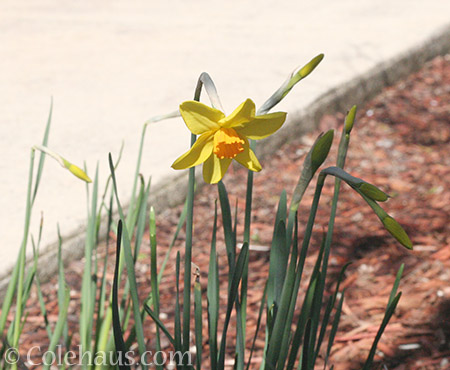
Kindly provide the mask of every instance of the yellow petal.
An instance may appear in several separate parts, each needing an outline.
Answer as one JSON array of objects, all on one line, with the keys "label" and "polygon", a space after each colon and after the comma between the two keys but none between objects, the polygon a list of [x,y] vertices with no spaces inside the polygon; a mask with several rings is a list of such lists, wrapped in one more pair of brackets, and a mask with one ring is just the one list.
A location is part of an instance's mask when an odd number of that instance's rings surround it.
[{"label": "yellow petal", "polygon": [[197,165],[202,163],[208,159],[212,152],[213,148],[213,133],[205,133],[199,137],[190,150],[181,156],[172,164],[172,168],[179,170],[189,168]]},{"label": "yellow petal", "polygon": [[281,127],[285,121],[286,117],[286,112],[277,112],[255,117],[252,121],[251,121],[242,125],[241,127],[234,127],[235,131],[240,135],[246,137],[250,139],[257,140],[265,138],[271,135],[277,131]]},{"label": "yellow petal", "polygon": [[249,121],[254,119],[255,115],[255,104],[251,99],[247,99],[247,100],[238,106],[233,112],[233,113],[219,121],[219,124],[223,127],[229,128],[243,124]]},{"label": "yellow petal", "polygon": [[225,116],[223,112],[196,101],[186,101],[180,105],[179,109],[182,116],[189,130],[196,135],[200,135],[208,131],[214,131],[221,127],[219,125],[217,122]]},{"label": "yellow petal", "polygon": [[222,179],[226,172],[232,160],[228,158],[220,159],[214,154],[211,155],[205,162],[203,166],[203,177],[205,182],[212,184],[218,183]]},{"label": "yellow petal", "polygon": [[248,169],[252,171],[258,172],[261,171],[262,167],[260,163],[252,149],[249,148],[249,144],[247,140],[244,146],[244,151],[238,154],[234,159],[239,163]]}]

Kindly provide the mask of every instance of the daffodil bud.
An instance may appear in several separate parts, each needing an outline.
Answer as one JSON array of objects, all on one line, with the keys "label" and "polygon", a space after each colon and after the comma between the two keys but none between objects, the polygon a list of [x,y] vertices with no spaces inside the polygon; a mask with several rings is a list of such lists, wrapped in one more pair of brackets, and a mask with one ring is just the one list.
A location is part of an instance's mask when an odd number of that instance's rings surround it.
[{"label": "daffodil bud", "polygon": [[334,130],[330,130],[319,137],[313,147],[311,154],[311,162],[314,172],[320,167],[327,157],[333,141],[334,135]]},{"label": "daffodil bud", "polygon": [[413,249],[413,245],[410,239],[405,231],[395,219],[389,216],[386,216],[386,217],[382,219],[382,222],[387,231],[404,246],[409,249]]},{"label": "daffodil bud", "polygon": [[365,183],[362,183],[358,186],[357,187],[361,192],[362,193],[373,200],[382,202],[386,201],[389,197],[388,195],[379,189],[375,186],[369,183],[363,182]]},{"label": "daffodil bud", "polygon": [[44,146],[40,145],[36,145],[32,147],[34,150],[38,150],[48,155],[53,158],[63,167],[67,169],[73,174],[77,177],[88,183],[91,183],[92,181],[88,176],[82,169],[75,165],[71,163],[55,152]]},{"label": "daffodil bud", "polygon": [[351,130],[352,130],[355,119],[357,108],[355,104],[349,111],[346,117],[345,122],[345,134],[350,134]]},{"label": "daffodil bud", "polygon": [[314,58],[297,72],[297,74],[300,76],[298,77],[304,78],[310,74],[324,58],[324,54],[322,53],[321,53]]},{"label": "daffodil bud", "polygon": [[74,175],[84,181],[88,183],[91,183],[92,181],[89,177],[82,169],[75,165],[69,162],[63,158],[64,166],[66,168]]}]

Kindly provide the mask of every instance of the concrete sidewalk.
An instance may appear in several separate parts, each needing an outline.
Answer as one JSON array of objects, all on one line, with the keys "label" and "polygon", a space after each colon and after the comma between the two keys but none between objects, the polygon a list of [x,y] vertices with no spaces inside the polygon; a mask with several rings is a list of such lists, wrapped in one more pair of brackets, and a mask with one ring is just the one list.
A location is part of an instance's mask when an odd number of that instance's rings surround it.
[{"label": "concrete sidewalk", "polygon": [[[130,193],[142,125],[150,117],[176,110],[179,103],[192,98],[198,75],[205,70],[214,79],[227,114],[249,96],[259,106],[273,93],[296,66],[304,64],[323,51],[325,59],[314,73],[299,84],[276,109],[289,112],[288,126],[297,123],[304,109],[324,93],[364,74],[379,65],[422,45],[440,32],[440,42],[448,49],[450,37],[441,35],[449,24],[450,2],[443,0],[320,1],[320,5],[299,1],[230,1],[222,3],[203,0],[186,2],[178,0],[162,2],[109,0],[86,2],[38,0],[31,3],[24,0],[3,0],[0,4],[0,126],[3,133],[0,137],[0,171],[2,178],[0,185],[0,271],[6,272],[16,259],[22,235],[30,147],[41,142],[52,95],[55,101],[49,147],[78,165],[86,161],[91,175],[99,161],[101,185],[108,175],[107,154],[111,151],[116,157],[123,139],[125,144],[123,159],[117,174],[121,198],[125,202]],[[35,206],[31,232],[37,236],[41,211],[44,215],[43,245],[49,245],[56,240],[56,225],[58,221],[63,236],[73,235],[83,228],[86,213],[85,186],[49,158],[46,163],[41,186]],[[181,119],[174,119],[151,127],[147,135],[142,171],[146,177],[151,175],[154,188],[161,185],[168,177],[178,175],[169,165],[189,146],[189,133]],[[367,83],[380,84],[379,79]]]}]

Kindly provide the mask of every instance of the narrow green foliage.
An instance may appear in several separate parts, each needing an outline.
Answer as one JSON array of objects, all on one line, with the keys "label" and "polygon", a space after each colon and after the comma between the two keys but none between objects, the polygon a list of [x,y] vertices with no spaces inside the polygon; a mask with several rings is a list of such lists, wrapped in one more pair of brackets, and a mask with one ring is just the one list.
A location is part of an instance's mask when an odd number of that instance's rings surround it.
[{"label": "narrow green foliage", "polygon": [[202,322],[202,302],[201,289],[200,278],[199,273],[196,277],[196,280],[194,284],[194,306],[195,324],[196,358],[196,370],[201,370],[202,356],[203,341],[202,330],[203,327]]},{"label": "narrow green foliage", "polygon": [[[43,170],[45,159],[45,153],[41,152],[38,165],[37,170],[34,187],[32,199],[32,204],[33,204],[36,198],[41,178]],[[42,143],[43,146],[47,146],[48,144],[50,130],[52,118],[53,108],[53,98],[51,98],[49,113]]]},{"label": "narrow green foliage", "polygon": [[394,313],[398,303],[401,297],[401,291],[395,297],[388,305],[384,315],[383,320],[378,331],[373,343],[367,359],[362,369],[363,370],[368,370],[372,369],[373,361],[378,343],[390,319]]},{"label": "narrow green foliage", "polygon": [[[155,213],[153,207],[151,207],[149,217],[149,233],[150,237],[151,257],[151,279],[152,299],[154,310],[155,315],[159,317],[160,312],[159,303],[159,290],[157,264],[157,252],[156,229],[156,220]],[[160,335],[158,327],[156,329],[156,348],[157,356],[156,361],[158,364],[162,364],[160,351],[161,351]],[[157,365],[157,369],[162,369],[162,365]]]},{"label": "narrow green foliage", "polygon": [[218,189],[220,203],[222,216],[222,220],[224,232],[225,245],[226,247],[229,266],[230,270],[234,268],[236,256],[236,251],[234,242],[233,238],[232,223],[231,210],[228,195],[225,186],[221,180],[217,185]]},{"label": "narrow green foliage", "polygon": [[217,340],[217,333],[219,313],[219,295],[220,289],[219,282],[218,263],[216,251],[217,218],[217,201],[215,207],[214,221],[213,228],[209,264],[208,277],[207,292],[208,314],[209,339],[210,361],[211,370],[216,370],[217,368],[218,351]]},{"label": "narrow green foliage", "polygon": [[[377,187],[349,174],[343,169],[356,116],[356,105],[349,110],[343,125],[335,167],[328,167],[319,173],[312,202],[299,249],[298,218],[301,200],[316,173],[328,157],[334,136],[333,129],[318,136],[306,156],[300,176],[288,207],[286,190],[282,192],[275,217],[270,252],[269,259],[268,276],[264,286],[251,348],[246,360],[247,326],[247,298],[250,289],[262,289],[262,285],[252,286],[249,272],[254,172],[248,171],[242,236],[237,234],[242,221],[239,217],[237,200],[233,219],[227,189],[221,180],[217,186],[220,204],[228,271],[228,285],[221,291],[219,276],[219,255],[217,242],[218,220],[217,200],[215,206],[206,291],[207,322],[203,322],[204,315],[200,268],[193,264],[195,167],[189,169],[186,201],[171,242],[161,264],[158,260],[156,216],[153,208],[148,209],[150,185],[140,173],[147,125],[180,115],[180,110],[148,120],[143,126],[129,208],[125,214],[118,196],[116,170],[122,151],[115,165],[109,154],[110,173],[100,203],[98,197],[99,171],[97,166],[92,187],[87,187],[87,225],[84,254],[85,264],[81,284],[81,310],[79,320],[79,343],[83,351],[81,369],[86,370],[112,370],[112,365],[91,365],[90,360],[97,361],[102,354],[115,354],[119,370],[131,369],[132,365],[125,353],[137,346],[139,355],[148,354],[144,334],[144,323],[148,314],[156,326],[153,342],[158,370],[164,368],[162,351],[166,349],[160,336],[165,335],[175,352],[177,370],[201,370],[205,342],[209,345],[210,370],[224,370],[228,353],[234,355],[234,370],[248,370],[254,367],[252,360],[262,320],[266,312],[265,343],[260,370],[313,370],[320,355],[324,357],[325,367],[334,368],[328,362],[342,312],[345,292],[339,290],[348,264],[341,269],[333,294],[328,296],[326,287],[330,285],[328,268],[341,182],[344,181],[366,201],[389,232],[404,246],[411,249],[412,243],[403,228],[377,204],[387,201],[389,196]],[[33,146],[31,152],[22,243],[3,304],[0,319],[0,332],[4,338],[0,353],[1,359],[9,347],[19,349],[20,339],[28,315],[27,304],[34,283],[49,342],[49,350],[54,351],[62,342],[68,350],[71,346],[67,320],[70,298],[66,282],[62,252],[62,239],[58,229],[58,320],[53,329],[48,316],[38,274],[38,262],[42,228],[41,222],[37,244],[31,235],[34,256],[33,263],[26,272],[26,249],[29,236],[32,209],[42,177],[45,155],[49,155],[79,178],[90,183],[86,164],[82,170],[48,148],[49,133],[52,114],[51,104],[42,145]],[[322,190],[328,175],[334,176],[334,191],[327,230],[320,247],[309,281],[301,287],[304,268],[310,247]],[[174,332],[170,332],[160,317],[160,284],[173,247],[185,224],[184,262],[178,250],[175,263]],[[261,106],[256,115],[266,114],[283,99],[297,83],[309,75],[324,58],[321,53],[304,66],[294,71],[274,94]],[[150,243],[150,292],[141,306],[136,275],[136,263],[140,260],[148,216]],[[384,317],[373,343],[363,370],[372,368],[377,345],[402,295],[397,292],[404,268],[401,264],[391,291]],[[214,109],[223,110],[215,85],[208,73],[201,73],[197,83],[194,100],[199,101],[204,87]],[[107,285],[108,246],[111,231],[117,233],[116,254],[113,284],[110,292]],[[100,226],[105,210],[108,215],[106,256],[98,247]],[[188,363],[192,342],[196,349],[196,363]],[[41,152],[37,169],[34,174],[34,158],[36,149]],[[114,200],[119,216],[117,229],[113,220]],[[21,361],[7,369],[27,368]],[[183,272],[183,298],[180,292],[181,269]],[[190,147],[195,145],[197,137],[191,134]],[[320,350],[328,332],[329,338],[325,349]],[[13,320],[5,332],[7,318],[13,316]],[[207,324],[207,338],[203,337],[203,326]],[[220,308],[221,298],[226,300],[226,307]],[[255,141],[249,141],[250,148],[255,151]],[[238,250],[236,242],[242,242],[242,248]],[[223,326],[219,343],[219,325]],[[10,311],[15,302],[14,316]],[[228,346],[233,341],[234,349]],[[149,368],[142,363],[143,370]]]},{"label": "narrow green foliage", "polygon": [[251,348],[247,365],[246,370],[249,370],[250,368],[252,357],[255,347],[256,341],[259,331],[265,306],[266,299],[267,295],[267,286],[268,288],[267,282],[264,289],[263,295],[260,302],[260,307],[257,320],[255,331]]},{"label": "narrow green foliage", "polygon": [[331,348],[332,348],[337,331],[339,323],[342,310],[343,303],[344,301],[345,291],[343,291],[340,298],[335,314],[329,337],[327,348],[325,360],[325,364],[327,364],[329,356],[331,352]]},{"label": "narrow green foliage", "polygon": [[[134,317],[139,351],[142,355],[146,351],[143,331],[142,320],[140,313],[139,300],[137,293],[138,291],[136,281],[134,266],[134,262],[131,249],[131,243],[127,228],[123,228],[123,246],[124,254],[128,275],[128,279],[130,286],[130,290]],[[121,220],[126,220],[118,196],[117,186],[112,158],[110,153],[109,158],[109,162],[115,194],[117,206]],[[147,369],[147,367],[144,363],[142,368]]]},{"label": "narrow green foliage", "polygon": [[285,223],[287,208],[287,201],[286,192],[283,191],[280,198],[276,215],[270,255],[269,273],[267,286],[268,303],[268,307],[271,307],[274,303],[278,305],[283,284],[286,273],[289,256],[289,246],[286,241],[286,228]]},{"label": "narrow green foliage", "polygon": [[126,346],[124,341],[123,336],[120,317],[118,297],[119,279],[119,263],[121,250],[122,230],[122,221],[119,219],[117,235],[116,256],[116,260],[113,285],[112,296],[113,327],[114,333],[114,338],[116,350],[116,354],[118,363],[119,370],[126,370],[131,368],[126,359],[125,354],[128,350]]},{"label": "narrow green foliage", "polygon": [[235,269],[232,273],[232,277],[230,287],[228,294],[228,297],[226,313],[219,353],[218,364],[218,369],[223,369],[225,361],[225,356],[227,333],[232,311],[233,306],[238,294],[238,290],[241,280],[244,268],[248,255],[248,250],[249,248],[247,243],[244,244],[238,257]]},{"label": "narrow green foliage", "polygon": [[301,365],[300,369],[303,370],[310,370],[311,366],[311,363],[309,355],[310,355],[310,347],[313,346],[311,342],[312,326],[311,319],[309,318],[306,323],[304,338],[303,343],[302,357],[301,361]]},{"label": "narrow green foliage", "polygon": [[[66,286],[64,289],[64,300],[59,308],[59,313],[57,321],[50,344],[48,350],[47,354],[55,353],[55,350],[59,342],[61,337],[63,334],[64,328],[67,322],[67,318],[68,310],[70,299],[70,289]],[[50,359],[46,359],[43,369],[45,370],[50,369],[51,357],[50,355]]]},{"label": "narrow green foliage", "polygon": [[179,290],[180,270],[180,254],[178,250],[176,258],[176,297],[174,317],[174,331],[175,329],[174,337],[175,335],[174,342],[174,347],[176,352],[182,351],[181,325],[180,312],[180,299],[179,301],[180,294]]}]

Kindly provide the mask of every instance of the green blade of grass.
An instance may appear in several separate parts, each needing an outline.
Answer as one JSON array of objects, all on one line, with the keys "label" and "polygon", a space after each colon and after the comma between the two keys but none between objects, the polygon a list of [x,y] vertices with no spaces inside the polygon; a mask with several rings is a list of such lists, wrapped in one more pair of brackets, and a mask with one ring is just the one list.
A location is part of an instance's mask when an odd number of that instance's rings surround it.
[{"label": "green blade of grass", "polygon": [[106,233],[105,235],[106,245],[105,255],[103,261],[103,269],[101,277],[101,282],[99,296],[99,300],[97,308],[97,319],[95,335],[95,352],[98,352],[99,348],[98,347],[102,340],[103,324],[105,324],[106,312],[106,292],[107,282],[106,275],[107,271],[109,250],[110,236],[112,220],[113,210],[113,195],[111,192],[109,205],[108,210],[108,217]]},{"label": "green blade of grass", "polygon": [[223,228],[224,230],[224,236],[227,253],[229,268],[231,272],[234,269],[236,254],[235,244],[233,238],[232,220],[231,215],[231,210],[228,195],[225,186],[221,180],[217,185],[218,189],[220,203],[221,207]]},{"label": "green blade of grass", "polygon": [[[167,250],[159,272],[158,273],[158,285],[161,280],[171,252],[181,230],[184,224],[186,219],[187,207],[187,203],[186,201],[179,219],[176,230],[174,234],[170,244]],[[126,343],[129,347],[132,344],[136,337],[136,331],[134,325],[131,330],[130,334],[127,339]],[[152,296],[151,291],[145,301],[149,306],[153,305],[152,300]],[[146,312],[143,308],[141,311],[142,322],[144,320]],[[181,352],[181,347],[176,350]],[[181,339],[180,342],[181,345]]]},{"label": "green blade of grass", "polygon": [[[139,300],[137,292],[137,288],[133,257],[132,255],[130,238],[126,226],[123,230],[123,246],[125,262],[128,274],[128,279],[130,286],[130,291],[134,316],[137,338],[139,351],[141,355],[146,352],[142,321],[140,313]],[[121,204],[118,196],[117,185],[111,153],[109,155],[109,162],[112,178],[117,207],[118,209],[121,220],[125,220],[125,218]],[[147,365],[142,363],[143,369],[147,369]]]},{"label": "green blade of grass", "polygon": [[174,346],[176,352],[182,351],[182,337],[181,333],[180,302],[180,298],[179,300],[180,294],[179,284],[180,276],[180,253],[178,250],[176,258],[176,300],[175,304],[174,327],[175,331],[174,336],[175,336],[174,341]]},{"label": "green blade of grass", "polygon": [[[90,200],[91,204],[88,210],[88,222],[85,243],[85,263],[82,280],[80,327],[80,339],[83,353],[91,353],[92,347],[92,340],[93,316],[95,308],[95,294],[96,287],[92,272],[93,257],[93,253],[96,243],[96,229],[97,207],[98,185],[98,167],[97,165],[96,172],[93,184],[92,199]],[[82,365],[84,370],[88,368],[88,357],[84,355]]]},{"label": "green blade of grass", "polygon": [[[63,309],[66,299],[65,295],[66,291],[65,287],[67,286],[65,278],[64,265],[62,254],[62,239],[60,231],[59,224],[57,224],[58,246],[58,306],[59,310]],[[64,342],[67,346],[68,340],[68,326],[66,322],[63,329]]]},{"label": "green blade of grass", "polygon": [[388,302],[389,305],[393,300],[397,294],[398,289],[401,277],[402,277],[404,269],[404,263],[402,263],[397,273],[396,278],[394,282],[393,288],[392,288]]},{"label": "green blade of grass", "polygon": [[341,293],[341,297],[340,299],[336,310],[334,319],[332,325],[329,337],[326,354],[325,359],[325,366],[327,365],[332,346],[333,346],[335,336],[337,332],[338,327],[342,310],[343,302],[344,302],[345,290]]},{"label": "green blade of grass", "polygon": [[293,336],[288,362],[286,369],[293,369],[295,364],[296,358],[301,345],[303,342],[303,338],[305,331],[306,324],[310,315],[314,297],[316,287],[317,279],[311,280],[311,282],[307,290],[297,323],[296,329]]},{"label": "green blade of grass", "polygon": [[217,218],[217,203],[216,201],[215,206],[214,220],[209,261],[207,292],[209,339],[210,361],[211,370],[217,370],[218,351],[217,344],[217,333],[219,314],[219,280],[218,263],[216,251]]},{"label": "green blade of grass", "polygon": [[252,345],[250,351],[249,358],[247,364],[246,370],[249,370],[250,368],[252,358],[255,347],[256,341],[259,331],[265,306],[266,299],[267,295],[268,287],[267,283],[266,283],[260,303],[260,307],[257,320],[254,337],[253,338]]},{"label": "green blade of grass", "polygon": [[227,333],[232,310],[234,304],[237,298],[239,285],[241,281],[245,263],[247,259],[248,255],[248,244],[244,243],[237,260],[236,267],[232,274],[232,278],[228,296],[227,308],[222,336],[219,353],[218,365],[218,369],[224,369]]},{"label": "green blade of grass", "polygon": [[[183,325],[182,327],[183,339],[182,343],[183,347],[183,353],[187,353],[189,351],[190,341],[190,329],[191,307],[191,271],[192,253],[193,223],[194,201],[195,177],[195,169],[193,166],[189,171],[187,202],[187,204],[186,231],[185,248],[184,271],[184,280],[183,303]],[[191,147],[196,142],[196,137],[193,133],[191,136]]]},{"label": "green blade of grass", "polygon": [[199,277],[200,279],[199,273],[196,277],[196,280],[194,284],[194,306],[195,328],[195,334],[196,356],[196,370],[201,370],[202,358],[202,350],[203,346],[202,331],[203,327],[202,322],[202,306],[201,287]]},{"label": "green blade of grass", "polygon": [[[70,290],[66,285],[64,295],[64,301],[62,305],[59,309],[59,313],[56,325],[53,334],[47,353],[48,354],[54,354],[55,350],[64,331],[64,328],[67,323],[68,308],[70,301]],[[48,361],[44,361],[44,365],[43,369],[48,370],[50,367],[51,361],[47,360]],[[51,356],[48,357],[51,359]]]},{"label": "green blade of grass", "polygon": [[119,220],[118,225],[117,232],[116,259],[113,284],[112,297],[113,330],[114,334],[115,348],[118,364],[119,370],[128,370],[132,368],[130,366],[127,361],[128,360],[122,361],[126,359],[125,354],[128,350],[124,342],[120,319],[119,304],[118,299],[119,277],[119,263],[121,251],[122,231],[122,220]]},{"label": "green blade of grass", "polygon": [[390,319],[394,313],[397,305],[401,297],[401,291],[395,297],[388,305],[382,322],[373,343],[367,359],[362,369],[363,370],[368,370],[372,369],[372,365],[378,343]]},{"label": "green blade of grass", "polygon": [[296,237],[295,241],[292,245],[291,259],[282,289],[280,301],[280,304],[273,307],[275,308],[273,318],[273,325],[268,344],[265,367],[267,370],[276,368],[279,357],[282,344],[282,339],[284,335],[289,335],[290,331],[286,332],[286,324],[292,297],[295,293],[296,272],[297,258],[297,250]]},{"label": "green blade of grass", "polygon": [[[272,306],[275,302],[278,306],[282,285],[283,285],[286,272],[289,255],[289,247],[286,242],[286,231],[285,224],[287,209],[287,200],[286,193],[283,189],[278,205],[275,221],[269,260],[269,270],[267,294],[268,300],[268,307]],[[284,236],[280,234],[284,231]]]},{"label": "green blade of grass", "polygon": [[[32,204],[33,204],[37,195],[38,190],[40,182],[42,175],[45,159],[45,153],[41,152],[37,169],[36,177],[35,178],[35,182],[32,199]],[[43,146],[47,146],[48,142],[51,124],[52,119],[53,105],[53,98],[51,98],[50,107],[46,126],[42,143]]]},{"label": "green blade of grass", "polygon": [[276,226],[275,231],[275,235],[272,241],[270,252],[269,268],[268,287],[268,306],[272,306],[274,304],[278,307],[280,303],[281,293],[285,280],[289,256],[289,247],[286,242],[286,228],[284,220],[280,220]]},{"label": "green blade of grass", "polygon": [[[12,302],[15,288],[17,282],[16,305],[16,309],[14,321],[14,330],[12,342],[12,347],[18,349],[20,330],[20,325],[22,317],[22,302],[23,294],[24,274],[26,259],[26,247],[28,238],[32,205],[31,196],[32,180],[34,164],[34,151],[32,148],[31,153],[29,175],[27,190],[24,234],[20,250],[17,264],[18,268],[14,269],[12,278],[10,284],[12,283],[12,288],[8,287],[7,294],[5,298],[4,308],[6,312],[2,312],[1,323],[0,327],[3,333],[4,324]],[[13,364],[13,369],[18,367]]]},{"label": "green blade of grass", "polygon": [[325,336],[326,330],[332,310],[334,307],[341,283],[343,279],[345,272],[347,268],[351,263],[350,261],[349,263],[345,264],[341,270],[338,278],[336,286],[335,291],[332,297],[330,297],[329,304],[328,302],[321,324],[321,328],[318,340],[315,355],[315,359],[318,356],[320,349],[322,343]]},{"label": "green blade of grass", "polygon": [[164,333],[171,344],[171,345],[175,346],[175,340],[166,327],[158,317],[151,309],[147,304],[144,304],[144,308],[151,318],[157,325],[162,331]]},{"label": "green blade of grass", "polygon": [[310,370],[311,366],[310,356],[309,358],[311,344],[310,339],[311,341],[311,330],[312,332],[311,320],[309,317],[306,323],[303,343],[302,354],[301,366],[300,370]]},{"label": "green blade of grass", "polygon": [[[159,286],[157,278],[157,252],[156,229],[156,218],[155,213],[153,208],[151,206],[149,216],[149,230],[151,253],[151,280],[152,298],[153,306],[155,314],[159,317],[160,312],[159,309]],[[156,363],[161,364],[161,348],[160,335],[158,327],[156,327],[156,348],[157,354]],[[158,365],[155,367],[158,369],[162,369],[162,365]]]},{"label": "green blade of grass", "polygon": [[129,206],[129,210],[128,217],[131,217],[131,212],[134,208],[134,203],[136,199],[136,193],[138,180],[140,172],[140,168],[142,160],[143,152],[144,148],[145,136],[147,128],[150,124],[158,122],[167,119],[178,117],[180,116],[178,108],[177,110],[168,114],[157,116],[147,120],[143,126],[140,141],[134,176],[133,184]]}]

